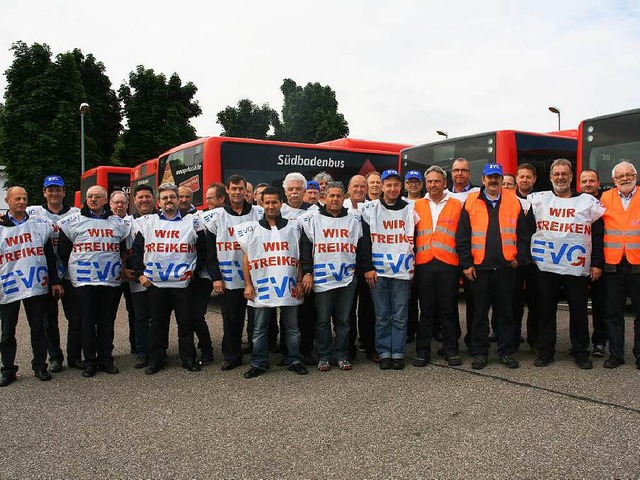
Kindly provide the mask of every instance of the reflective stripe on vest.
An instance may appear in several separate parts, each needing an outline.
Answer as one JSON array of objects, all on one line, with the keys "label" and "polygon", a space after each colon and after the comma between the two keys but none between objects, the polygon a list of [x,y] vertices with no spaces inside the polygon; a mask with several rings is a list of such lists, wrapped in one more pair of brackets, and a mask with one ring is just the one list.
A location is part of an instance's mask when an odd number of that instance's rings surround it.
[{"label": "reflective stripe on vest", "polygon": [[426,264],[435,258],[447,264],[457,266],[459,262],[456,250],[455,235],[457,230],[462,204],[459,200],[449,197],[443,209],[438,217],[438,221],[434,229],[433,220],[431,214],[431,210],[428,199],[421,199],[415,202],[414,207],[420,218],[417,228],[415,243],[416,259],[416,264]]},{"label": "reflective stripe on vest", "polygon": [[621,262],[624,255],[629,263],[635,265],[640,265],[640,219],[640,194],[637,190],[625,212],[617,188],[613,188],[602,193],[601,202],[606,209],[603,219],[605,228],[604,239],[604,249],[605,263],[617,265]]}]

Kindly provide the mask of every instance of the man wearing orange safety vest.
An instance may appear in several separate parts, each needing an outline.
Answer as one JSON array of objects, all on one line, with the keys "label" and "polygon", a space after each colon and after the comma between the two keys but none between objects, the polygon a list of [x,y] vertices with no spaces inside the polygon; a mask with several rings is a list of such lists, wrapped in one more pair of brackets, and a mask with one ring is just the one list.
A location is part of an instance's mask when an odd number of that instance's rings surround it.
[{"label": "man wearing orange safety vest", "polygon": [[604,239],[606,306],[605,321],[609,338],[609,357],[604,364],[604,368],[616,368],[624,363],[624,310],[626,302],[626,295],[630,295],[635,314],[633,354],[636,360],[636,367],[640,370],[640,197],[637,186],[637,170],[630,162],[622,161],[613,168],[612,176],[615,187],[603,193],[600,201],[606,209],[603,217],[605,230]]},{"label": "man wearing orange safety vest", "polygon": [[527,261],[529,246],[525,217],[520,202],[512,191],[502,189],[503,177],[502,167],[497,164],[488,164],[483,167],[482,187],[480,191],[469,194],[462,210],[456,236],[456,246],[461,268],[465,276],[469,280],[475,306],[471,328],[469,353],[473,356],[472,369],[483,369],[488,363],[489,338],[488,309],[493,305],[496,311],[497,347],[500,362],[508,368],[519,368],[519,363],[513,356],[516,351],[516,345],[514,341],[515,323],[512,312],[513,287],[516,276],[516,268]]},{"label": "man wearing orange safety vest", "polygon": [[432,166],[425,172],[427,195],[414,203],[414,208],[420,219],[416,227],[415,246],[416,263],[414,280],[417,284],[420,303],[420,316],[418,325],[416,345],[416,357],[412,364],[417,367],[425,367],[430,361],[435,311],[439,312],[442,329],[445,358],[450,366],[457,366],[463,364],[458,352],[458,332],[457,297],[459,281],[459,262],[456,250],[455,237],[462,208],[462,203],[445,192],[446,184],[446,173],[440,166]]}]

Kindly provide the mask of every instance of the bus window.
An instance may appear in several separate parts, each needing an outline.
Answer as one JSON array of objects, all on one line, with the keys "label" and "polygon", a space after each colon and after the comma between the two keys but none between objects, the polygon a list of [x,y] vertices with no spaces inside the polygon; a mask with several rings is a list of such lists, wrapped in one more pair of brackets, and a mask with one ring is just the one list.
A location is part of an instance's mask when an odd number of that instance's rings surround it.
[{"label": "bus window", "polygon": [[130,190],[130,175],[125,173],[108,173],[107,178],[107,190],[109,195],[115,191],[122,191],[129,194]]},{"label": "bus window", "polygon": [[87,190],[91,187],[98,184],[97,179],[97,173],[96,173],[81,177],[81,191],[80,189],[81,202],[85,202]]},{"label": "bus window", "polygon": [[197,144],[177,151],[159,158],[158,175],[162,175],[158,184],[168,183],[172,183],[180,187],[185,186],[190,188],[193,192],[193,201],[194,205],[200,205],[203,203],[202,184],[202,165],[203,159],[204,143]]},{"label": "bus window", "polygon": [[515,135],[517,154],[517,164],[527,163],[531,164],[536,168],[537,178],[534,188],[537,191],[542,191],[551,190],[552,186],[550,180],[550,167],[553,161],[559,158],[566,158],[571,162],[574,173],[574,177],[572,185],[576,189],[577,168],[576,163],[576,140],[572,138],[564,138],[541,135],[536,135],[516,132]]}]

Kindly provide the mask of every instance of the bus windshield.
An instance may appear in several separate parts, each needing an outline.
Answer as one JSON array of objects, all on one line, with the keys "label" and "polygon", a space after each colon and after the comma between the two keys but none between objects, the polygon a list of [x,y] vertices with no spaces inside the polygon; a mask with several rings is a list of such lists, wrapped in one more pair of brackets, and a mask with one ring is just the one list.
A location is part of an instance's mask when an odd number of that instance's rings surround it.
[{"label": "bus windshield", "polygon": [[597,171],[600,179],[601,189],[607,189],[613,187],[611,172],[614,166],[621,161],[629,161],[640,171],[640,109],[626,114],[598,118],[591,120],[585,120],[582,127],[582,169],[590,168]]}]

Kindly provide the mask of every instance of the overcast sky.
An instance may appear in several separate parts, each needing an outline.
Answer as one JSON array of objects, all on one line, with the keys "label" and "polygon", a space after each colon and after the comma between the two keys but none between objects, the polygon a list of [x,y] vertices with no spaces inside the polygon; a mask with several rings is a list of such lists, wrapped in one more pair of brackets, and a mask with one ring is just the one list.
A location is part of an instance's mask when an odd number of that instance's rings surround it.
[{"label": "overcast sky", "polygon": [[[243,98],[281,110],[282,96],[279,87],[287,76],[301,85],[315,81],[335,89],[340,110],[349,122],[350,137],[413,144],[437,141],[436,129],[446,130],[453,137],[500,129],[551,131],[557,128],[557,117],[546,108],[553,104],[562,110],[562,128],[576,128],[583,118],[640,107],[640,1],[557,0],[519,1],[428,1],[328,0],[312,2],[296,1],[215,1],[113,0],[107,1],[3,0],[0,4],[0,66],[3,72],[12,62],[11,42],[18,41],[47,43],[55,54],[77,48],[103,62],[116,90],[138,64],[168,75],[176,71],[184,82],[194,81],[203,114],[193,122],[199,136],[220,134],[216,113]],[[0,90],[5,91],[4,74],[0,79]]]}]

